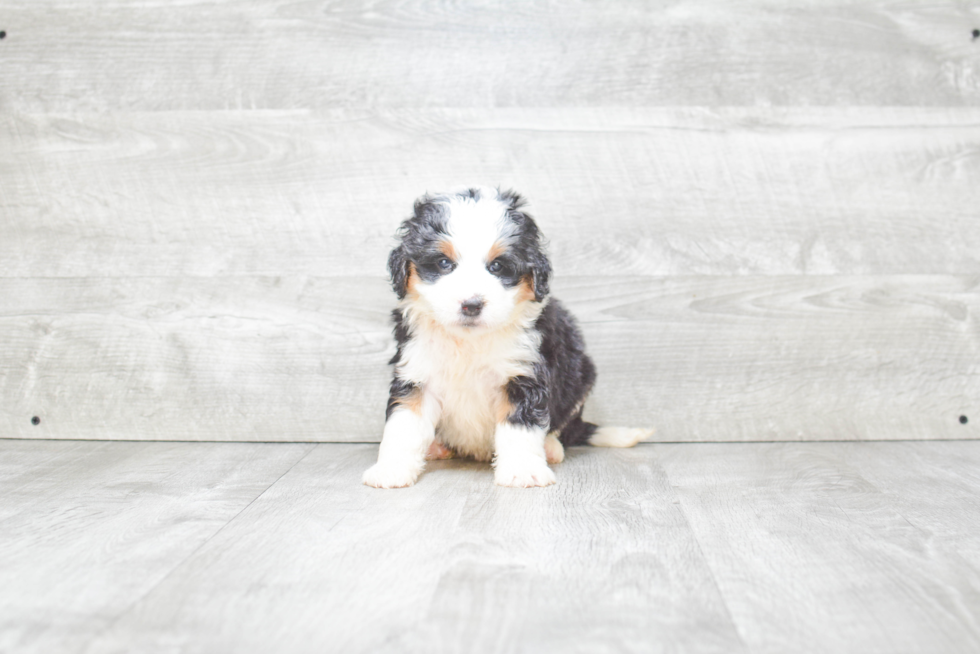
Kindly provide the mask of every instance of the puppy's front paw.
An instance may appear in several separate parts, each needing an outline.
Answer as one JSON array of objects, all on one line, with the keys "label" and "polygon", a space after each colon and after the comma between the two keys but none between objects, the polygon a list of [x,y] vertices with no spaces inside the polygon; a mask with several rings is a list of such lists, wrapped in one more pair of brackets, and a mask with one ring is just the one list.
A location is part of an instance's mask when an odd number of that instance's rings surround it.
[{"label": "puppy's front paw", "polygon": [[498,459],[495,465],[495,483],[500,486],[525,488],[546,486],[556,483],[555,473],[548,466],[544,459],[530,457],[514,461],[502,460]]},{"label": "puppy's front paw", "polygon": [[381,463],[379,462],[367,470],[364,474],[362,480],[364,484],[377,488],[398,488],[411,486],[416,482],[421,470],[404,464]]}]

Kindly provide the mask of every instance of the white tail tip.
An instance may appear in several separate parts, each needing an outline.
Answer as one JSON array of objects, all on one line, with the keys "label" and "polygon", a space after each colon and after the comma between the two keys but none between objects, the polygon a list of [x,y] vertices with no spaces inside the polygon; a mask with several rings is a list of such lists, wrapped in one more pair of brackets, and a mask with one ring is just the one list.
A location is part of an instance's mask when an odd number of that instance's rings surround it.
[{"label": "white tail tip", "polygon": [[642,440],[651,436],[656,431],[652,429],[617,427],[601,427],[593,434],[589,440],[590,445],[598,447],[614,447],[625,448],[632,447]]}]

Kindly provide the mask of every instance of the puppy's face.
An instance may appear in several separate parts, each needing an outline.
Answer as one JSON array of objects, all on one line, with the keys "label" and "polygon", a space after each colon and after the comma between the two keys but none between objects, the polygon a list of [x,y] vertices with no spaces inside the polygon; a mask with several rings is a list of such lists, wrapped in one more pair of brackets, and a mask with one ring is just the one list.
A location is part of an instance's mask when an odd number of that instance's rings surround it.
[{"label": "puppy's face", "polygon": [[524,204],[517,194],[483,188],[455,194],[423,197],[416,202],[414,216],[403,223],[399,231],[401,243],[390,255],[389,265],[393,286],[400,299],[406,299],[412,308],[432,318],[453,332],[471,332],[497,329],[512,323],[520,313],[519,309],[528,302],[541,302],[548,293],[549,262],[542,251],[538,229],[533,220],[519,209]]}]

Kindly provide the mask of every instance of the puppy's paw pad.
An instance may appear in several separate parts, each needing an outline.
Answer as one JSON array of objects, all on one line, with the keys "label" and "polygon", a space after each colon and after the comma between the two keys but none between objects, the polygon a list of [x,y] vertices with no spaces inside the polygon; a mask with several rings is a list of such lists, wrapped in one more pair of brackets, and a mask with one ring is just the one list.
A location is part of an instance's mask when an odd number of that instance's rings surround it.
[{"label": "puppy's paw pad", "polygon": [[541,460],[540,463],[519,465],[498,465],[495,471],[495,483],[500,486],[524,488],[535,487],[543,487],[556,483],[555,473]]},{"label": "puppy's paw pad", "polygon": [[377,463],[364,473],[362,480],[365,485],[377,488],[398,488],[412,486],[417,479],[420,471],[401,465],[396,465]]}]

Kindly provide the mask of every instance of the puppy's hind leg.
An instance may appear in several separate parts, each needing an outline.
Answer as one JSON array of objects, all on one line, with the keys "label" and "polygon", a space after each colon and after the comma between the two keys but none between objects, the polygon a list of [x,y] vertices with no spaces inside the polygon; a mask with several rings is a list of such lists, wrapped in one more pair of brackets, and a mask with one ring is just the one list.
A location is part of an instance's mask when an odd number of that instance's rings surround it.
[{"label": "puppy's hind leg", "polygon": [[427,451],[425,458],[427,461],[436,460],[444,460],[454,458],[455,454],[452,450],[448,448],[442,443],[437,440],[433,440]]},{"label": "puppy's hind leg", "polygon": [[557,435],[557,432],[550,432],[545,439],[544,446],[547,463],[551,464],[555,464],[563,462],[565,456],[563,447]]}]

